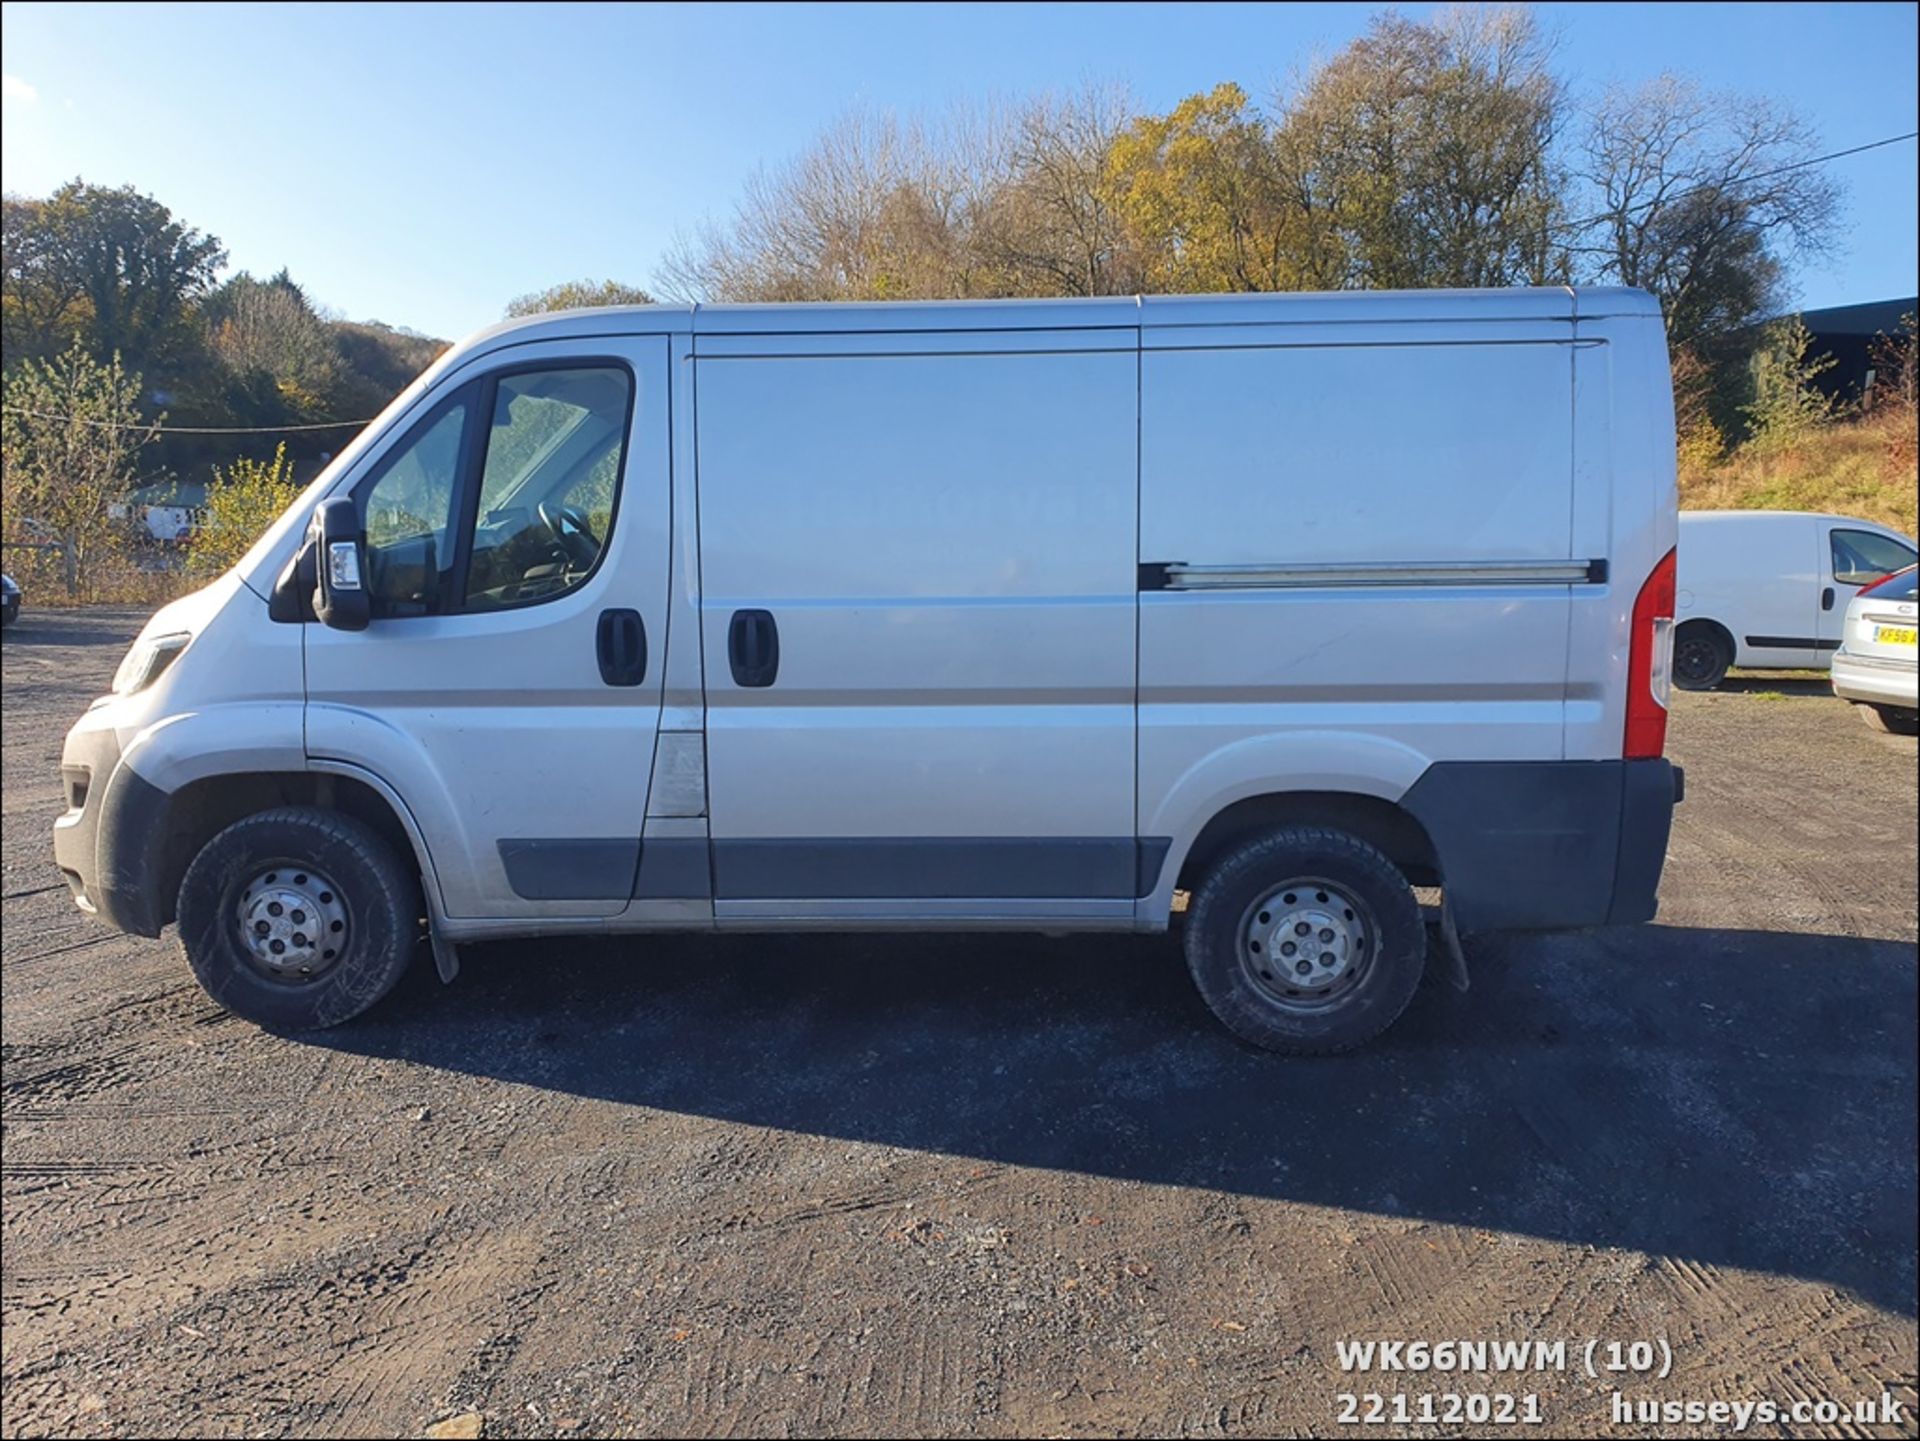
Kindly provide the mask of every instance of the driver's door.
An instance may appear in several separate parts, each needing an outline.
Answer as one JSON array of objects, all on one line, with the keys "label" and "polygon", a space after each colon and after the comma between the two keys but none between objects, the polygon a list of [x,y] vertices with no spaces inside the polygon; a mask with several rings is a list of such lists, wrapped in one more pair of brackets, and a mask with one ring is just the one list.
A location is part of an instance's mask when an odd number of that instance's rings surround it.
[{"label": "driver's door", "polygon": [[533,344],[482,359],[451,375],[349,482],[366,534],[366,571],[374,618],[361,633],[306,626],[307,746],[310,756],[371,771],[398,793],[421,827],[449,917],[610,916],[626,908],[632,893],[657,731],[667,604],[670,516],[666,338],[638,336]]},{"label": "driver's door", "polygon": [[1817,622],[1821,665],[1828,665],[1845,638],[1846,613],[1853,599],[1866,587],[1916,562],[1916,552],[1909,543],[1881,531],[1822,522],[1818,528],[1821,545],[1819,575],[1822,588]]}]

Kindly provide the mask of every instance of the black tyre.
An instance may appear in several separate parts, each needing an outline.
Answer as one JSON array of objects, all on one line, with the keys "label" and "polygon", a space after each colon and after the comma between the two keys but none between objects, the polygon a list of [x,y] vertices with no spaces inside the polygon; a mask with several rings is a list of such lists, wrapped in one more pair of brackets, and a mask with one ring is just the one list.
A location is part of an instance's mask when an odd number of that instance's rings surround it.
[{"label": "black tyre", "polygon": [[1869,728],[1882,733],[1906,736],[1920,735],[1920,712],[1885,705],[1862,704],[1857,707]]},{"label": "black tyre", "polygon": [[1698,691],[1714,689],[1723,681],[1734,660],[1733,650],[1727,636],[1714,625],[1702,622],[1693,622],[1680,627],[1675,636],[1672,669],[1674,684],[1683,689]]},{"label": "black tyre", "polygon": [[185,871],[176,911],[182,943],[194,974],[211,997],[230,1011],[269,1030],[288,1032],[323,1028],[344,1022],[376,1003],[394,987],[414,955],[421,911],[417,878],[382,837],[354,818],[319,808],[291,807],[261,812],[230,825],[207,843]]},{"label": "black tyre", "polygon": [[1373,1039],[1397,1019],[1412,998],[1424,970],[1427,938],[1418,902],[1402,872],[1376,848],[1341,830],[1301,827],[1281,830],[1238,845],[1219,860],[1195,893],[1186,918],[1185,951],[1195,983],[1217,1018],[1240,1038],[1266,1050],[1302,1055],[1341,1052]]}]

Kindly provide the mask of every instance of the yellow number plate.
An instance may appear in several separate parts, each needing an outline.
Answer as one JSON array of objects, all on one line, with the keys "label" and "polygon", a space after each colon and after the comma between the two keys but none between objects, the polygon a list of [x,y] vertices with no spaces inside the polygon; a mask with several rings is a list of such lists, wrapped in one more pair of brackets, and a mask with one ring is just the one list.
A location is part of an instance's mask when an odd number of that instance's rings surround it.
[{"label": "yellow number plate", "polygon": [[1910,646],[1915,646],[1920,639],[1920,632],[1913,628],[1878,626],[1875,632],[1875,640],[1879,643]]}]

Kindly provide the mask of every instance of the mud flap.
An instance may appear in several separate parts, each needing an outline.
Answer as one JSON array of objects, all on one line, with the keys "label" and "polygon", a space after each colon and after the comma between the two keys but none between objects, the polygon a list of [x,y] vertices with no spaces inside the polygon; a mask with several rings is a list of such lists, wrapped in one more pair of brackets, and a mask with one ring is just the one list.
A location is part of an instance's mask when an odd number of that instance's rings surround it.
[{"label": "mud flap", "polygon": [[1447,978],[1454,987],[1463,993],[1470,989],[1470,981],[1467,964],[1451,904],[1443,893],[1439,930],[1447,965]]},{"label": "mud flap", "polygon": [[459,971],[458,953],[455,944],[445,938],[437,926],[429,918],[428,931],[436,969],[443,984],[450,983],[455,979]]}]

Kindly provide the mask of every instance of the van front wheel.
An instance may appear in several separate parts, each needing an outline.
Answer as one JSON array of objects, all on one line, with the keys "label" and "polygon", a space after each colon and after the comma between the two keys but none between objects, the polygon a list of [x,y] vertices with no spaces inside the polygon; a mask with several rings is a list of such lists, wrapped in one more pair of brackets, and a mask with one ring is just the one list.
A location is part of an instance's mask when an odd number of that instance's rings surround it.
[{"label": "van front wheel", "polygon": [[287,1032],[325,1028],[355,1017],[386,995],[399,980],[414,952],[420,911],[418,885],[385,840],[358,819],[314,807],[286,807],[249,816],[216,834],[191,862],[182,882],[176,910],[182,943],[195,976],[211,997],[228,1010],[269,1030]]},{"label": "van front wheel", "polygon": [[1404,875],[1383,853],[1348,832],[1298,826],[1244,842],[1218,861],[1196,892],[1186,918],[1185,951],[1194,982],[1217,1018],[1240,1038],[1263,1049],[1294,1054],[1326,1054],[1354,1048],[1380,1034],[1402,1013],[1414,994],[1425,965],[1426,933],[1417,901]]}]

